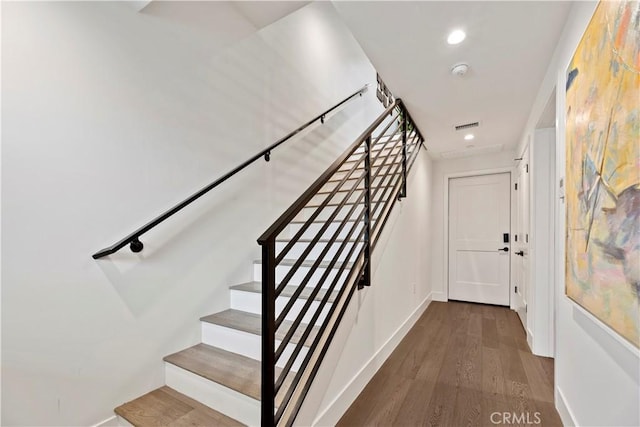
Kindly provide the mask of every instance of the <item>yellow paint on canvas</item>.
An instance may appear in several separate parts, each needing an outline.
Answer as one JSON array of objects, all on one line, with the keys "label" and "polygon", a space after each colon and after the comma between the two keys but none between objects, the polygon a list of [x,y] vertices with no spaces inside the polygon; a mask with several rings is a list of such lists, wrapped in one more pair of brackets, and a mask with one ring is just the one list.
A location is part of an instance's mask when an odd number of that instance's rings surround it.
[{"label": "yellow paint on canvas", "polygon": [[566,145],[567,149],[566,174],[567,231],[566,242],[566,294],[636,346],[640,347],[640,75],[640,4],[636,1],[607,1],[599,4],[567,71]]}]

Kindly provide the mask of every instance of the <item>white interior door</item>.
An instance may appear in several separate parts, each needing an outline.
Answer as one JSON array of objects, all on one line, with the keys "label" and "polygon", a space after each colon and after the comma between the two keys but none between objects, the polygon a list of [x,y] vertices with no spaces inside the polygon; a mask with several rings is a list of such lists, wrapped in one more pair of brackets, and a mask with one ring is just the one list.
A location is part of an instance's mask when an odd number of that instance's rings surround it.
[{"label": "white interior door", "polygon": [[529,180],[529,157],[527,148],[524,152],[517,171],[515,194],[515,199],[516,209],[513,244],[514,264],[514,302],[513,307],[518,314],[525,330],[528,330],[527,317],[527,308],[529,292],[529,279],[530,275],[529,266],[529,225],[530,221],[529,208],[530,189]]},{"label": "white interior door", "polygon": [[510,301],[510,264],[509,239],[505,235],[510,236],[510,173],[497,174],[449,179],[449,299],[508,306]]}]

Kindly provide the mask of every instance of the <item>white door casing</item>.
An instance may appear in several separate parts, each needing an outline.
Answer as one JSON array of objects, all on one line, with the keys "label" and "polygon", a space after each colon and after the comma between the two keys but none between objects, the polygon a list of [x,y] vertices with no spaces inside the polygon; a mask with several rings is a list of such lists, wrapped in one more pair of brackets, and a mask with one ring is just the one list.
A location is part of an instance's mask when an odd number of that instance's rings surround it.
[{"label": "white door casing", "polygon": [[510,243],[504,243],[504,234],[510,234],[510,173],[495,174],[449,179],[449,232],[448,255],[449,299],[508,306],[510,301]]},{"label": "white door casing", "polygon": [[516,211],[514,229],[513,247],[514,259],[514,301],[513,308],[518,314],[525,330],[528,330],[527,317],[529,294],[529,279],[530,275],[529,266],[530,262],[529,251],[529,220],[530,216],[529,211],[530,188],[529,181],[529,150],[527,146],[518,165],[516,183],[517,189],[514,187]]}]

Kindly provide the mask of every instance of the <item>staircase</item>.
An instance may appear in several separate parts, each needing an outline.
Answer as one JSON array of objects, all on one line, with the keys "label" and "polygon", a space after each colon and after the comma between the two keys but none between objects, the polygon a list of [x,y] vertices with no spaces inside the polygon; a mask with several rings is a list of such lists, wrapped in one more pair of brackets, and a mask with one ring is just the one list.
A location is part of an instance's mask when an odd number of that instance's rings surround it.
[{"label": "staircase", "polygon": [[218,425],[292,425],[350,300],[356,290],[370,285],[371,270],[370,257],[395,203],[406,195],[406,176],[416,158],[423,139],[400,100],[388,102],[388,108],[316,182],[258,240],[264,256],[253,263],[253,281],[230,286],[230,308],[201,318],[201,343],[165,357],[165,386],[115,408],[121,425],[149,426]]}]

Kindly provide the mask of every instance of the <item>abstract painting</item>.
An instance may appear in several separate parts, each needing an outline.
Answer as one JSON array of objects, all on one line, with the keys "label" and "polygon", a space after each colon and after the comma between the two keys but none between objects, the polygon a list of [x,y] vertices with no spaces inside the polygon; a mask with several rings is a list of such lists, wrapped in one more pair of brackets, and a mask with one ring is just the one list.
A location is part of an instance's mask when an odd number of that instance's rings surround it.
[{"label": "abstract painting", "polygon": [[600,1],[567,70],[566,94],[566,295],[635,346],[640,348],[640,1]]}]

